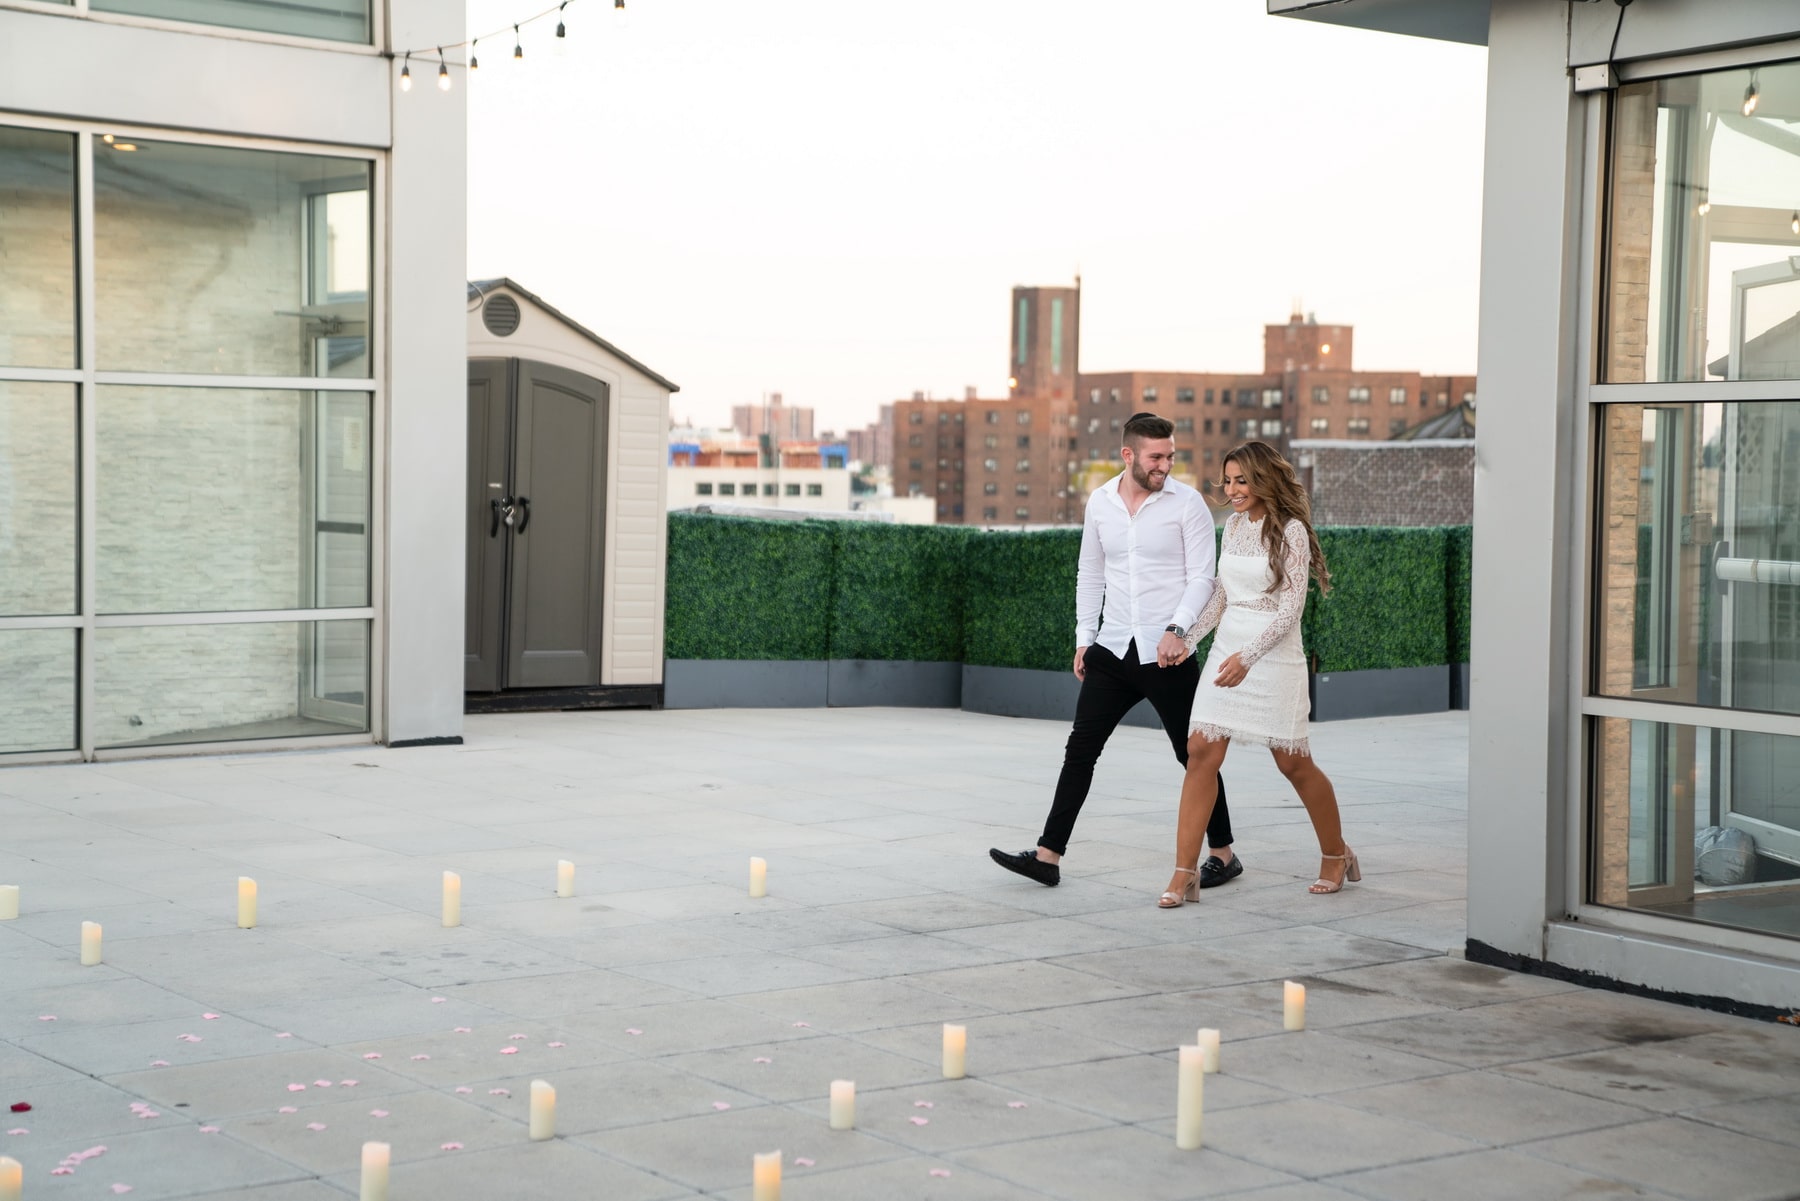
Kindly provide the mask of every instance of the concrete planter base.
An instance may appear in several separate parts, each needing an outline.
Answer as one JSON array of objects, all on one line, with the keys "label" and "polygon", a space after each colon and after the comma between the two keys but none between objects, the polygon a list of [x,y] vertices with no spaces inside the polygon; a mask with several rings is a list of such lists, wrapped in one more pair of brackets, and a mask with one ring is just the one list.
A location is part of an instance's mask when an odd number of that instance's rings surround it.
[{"label": "concrete planter base", "polygon": [[1444,665],[1425,667],[1318,673],[1314,678],[1313,720],[1320,721],[1446,711],[1450,707],[1451,689]]},{"label": "concrete planter base", "polygon": [[962,692],[962,665],[957,663],[899,662],[857,660],[803,661],[668,660],[665,665],[664,708],[794,708],[886,706],[958,708]]},{"label": "concrete planter base", "polygon": [[[1005,716],[1026,717],[1062,721],[1073,721],[1080,684],[1071,671],[1050,671],[966,665],[962,668],[962,708],[966,711]],[[1161,728],[1153,707],[1141,702],[1127,714],[1122,724],[1150,728]]]}]

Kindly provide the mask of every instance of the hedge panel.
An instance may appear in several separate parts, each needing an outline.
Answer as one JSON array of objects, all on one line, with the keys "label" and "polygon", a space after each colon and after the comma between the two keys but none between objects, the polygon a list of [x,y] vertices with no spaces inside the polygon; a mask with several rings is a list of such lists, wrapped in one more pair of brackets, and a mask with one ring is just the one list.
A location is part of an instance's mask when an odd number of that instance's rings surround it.
[{"label": "hedge panel", "polygon": [[1443,527],[1386,528],[1368,527],[1329,527],[1318,530],[1334,587],[1329,597],[1313,599],[1307,650],[1321,673],[1447,664],[1448,641],[1447,534]]},{"label": "hedge panel", "polygon": [[968,665],[1010,667],[1059,671],[1069,668],[1074,649],[1075,585],[1081,530],[1060,529],[1031,532],[984,532],[965,544],[963,581],[965,597],[963,662]]},{"label": "hedge panel", "polygon": [[838,576],[834,590],[829,645],[832,659],[956,662],[962,659],[964,642],[965,558],[969,543],[982,536],[978,530],[956,526],[929,526],[836,522]]},{"label": "hedge panel", "polygon": [[1449,664],[1470,663],[1472,584],[1472,526],[1445,527],[1447,546],[1446,558],[1448,595],[1447,634]]},{"label": "hedge panel", "polygon": [[822,660],[828,657],[833,585],[836,577],[836,532],[833,523],[775,521],[675,513],[669,515],[665,653],[669,659]]}]

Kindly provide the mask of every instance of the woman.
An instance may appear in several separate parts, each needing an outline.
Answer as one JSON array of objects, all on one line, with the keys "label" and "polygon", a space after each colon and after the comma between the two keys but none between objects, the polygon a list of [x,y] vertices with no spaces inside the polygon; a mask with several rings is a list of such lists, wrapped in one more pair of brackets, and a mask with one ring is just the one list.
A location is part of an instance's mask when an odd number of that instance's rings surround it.
[{"label": "woman", "polygon": [[1309,503],[1290,463],[1264,441],[1250,441],[1230,451],[1223,463],[1222,484],[1233,513],[1226,520],[1214,594],[1186,636],[1190,654],[1200,637],[1218,628],[1191,711],[1187,769],[1180,797],[1175,875],[1158,903],[1168,909],[1198,898],[1197,862],[1205,828],[1215,803],[1220,766],[1233,739],[1269,747],[1278,768],[1296,790],[1310,815],[1324,863],[1309,892],[1328,895],[1361,878],[1357,857],[1343,841],[1334,788],[1311,758],[1308,741],[1308,679],[1299,630],[1310,573],[1328,593],[1331,579],[1310,520]]}]

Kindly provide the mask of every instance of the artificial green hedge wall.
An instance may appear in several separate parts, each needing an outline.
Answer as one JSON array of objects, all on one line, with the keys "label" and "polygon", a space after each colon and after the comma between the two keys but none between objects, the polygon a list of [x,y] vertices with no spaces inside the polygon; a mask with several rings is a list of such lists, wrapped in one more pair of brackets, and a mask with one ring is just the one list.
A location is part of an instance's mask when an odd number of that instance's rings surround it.
[{"label": "artificial green hedge wall", "polygon": [[[932,661],[1062,671],[1070,663],[1080,531],[985,532],[969,528],[816,521],[768,521],[676,513],[670,515],[665,653],[669,659],[869,660]],[[1469,543],[1468,527],[1381,528],[1327,527],[1318,532],[1334,578],[1331,597],[1310,596],[1302,630],[1308,652],[1323,672],[1421,666],[1468,661]]]}]

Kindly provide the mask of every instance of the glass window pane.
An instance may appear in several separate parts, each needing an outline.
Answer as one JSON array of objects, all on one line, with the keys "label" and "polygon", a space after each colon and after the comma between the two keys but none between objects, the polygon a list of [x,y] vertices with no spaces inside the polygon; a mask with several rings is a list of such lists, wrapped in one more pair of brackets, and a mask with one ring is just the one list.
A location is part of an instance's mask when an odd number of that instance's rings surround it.
[{"label": "glass window pane", "polygon": [[1619,89],[1614,103],[1608,240],[1606,345],[1602,374],[1606,383],[1800,378],[1800,174],[1800,61],[1631,84]]},{"label": "glass window pane", "polygon": [[63,368],[76,367],[76,324],[74,135],[0,126],[0,365]]},{"label": "glass window pane", "polygon": [[1800,938],[1800,738],[1683,725],[1597,718],[1594,731],[1596,836],[1589,889],[1593,902]]},{"label": "glass window pane", "polygon": [[34,751],[70,750],[76,747],[76,632],[71,629],[24,630],[0,630],[0,692],[0,754]]},{"label": "glass window pane", "polygon": [[368,728],[368,621],[354,621],[99,629],[94,636],[94,741],[103,748],[366,732]]},{"label": "glass window pane", "polygon": [[74,613],[78,606],[77,581],[77,422],[75,385],[0,381],[0,617]]},{"label": "glass window pane", "polygon": [[1782,713],[1800,713],[1800,401],[1763,403],[1607,406],[1603,420],[1598,690],[1603,695]]},{"label": "glass window pane", "polygon": [[370,165],[367,161],[161,142],[116,140],[96,145],[96,326],[99,368],[106,370],[351,378],[369,378]]},{"label": "glass window pane", "polygon": [[97,605],[104,614],[359,607],[369,605],[370,398],[367,394],[114,386],[97,389]]},{"label": "glass window pane", "polygon": [[332,40],[365,43],[370,42],[370,7],[367,0],[89,0],[92,11],[119,13]]}]

